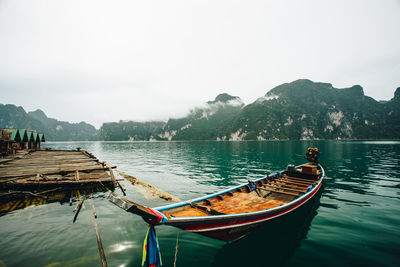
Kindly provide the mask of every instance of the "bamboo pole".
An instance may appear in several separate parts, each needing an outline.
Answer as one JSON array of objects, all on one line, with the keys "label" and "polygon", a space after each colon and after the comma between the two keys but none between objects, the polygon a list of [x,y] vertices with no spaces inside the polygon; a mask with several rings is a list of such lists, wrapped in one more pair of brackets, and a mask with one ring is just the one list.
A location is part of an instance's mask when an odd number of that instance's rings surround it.
[{"label": "bamboo pole", "polygon": [[76,211],[75,215],[73,219],[73,223],[75,222],[77,218],[82,207],[83,203],[85,199],[86,198],[82,197],[74,210],[75,211],[76,209]]},{"label": "bamboo pole", "polygon": [[126,190],[120,182],[116,180],[117,185],[119,186],[124,196],[126,196]]},{"label": "bamboo pole", "polygon": [[70,206],[72,206],[73,192],[74,192],[72,189],[69,202]]},{"label": "bamboo pole", "polygon": [[111,178],[113,182],[115,188],[117,185],[117,183],[113,172],[111,167],[108,167],[109,173],[110,171]]},{"label": "bamboo pole", "polygon": [[92,200],[89,197],[89,201],[88,199],[92,211],[93,217],[93,222],[96,234],[97,242],[101,260],[102,261],[102,265],[103,267],[107,267],[107,263],[103,247],[101,238],[96,220],[97,216]]}]

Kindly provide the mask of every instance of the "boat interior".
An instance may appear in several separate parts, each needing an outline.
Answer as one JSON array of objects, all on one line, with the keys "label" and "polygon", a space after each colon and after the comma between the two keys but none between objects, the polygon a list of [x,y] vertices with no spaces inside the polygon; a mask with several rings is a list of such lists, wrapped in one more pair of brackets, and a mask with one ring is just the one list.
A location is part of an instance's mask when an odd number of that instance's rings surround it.
[{"label": "boat interior", "polygon": [[208,216],[230,214],[236,214],[260,211],[280,206],[290,202],[308,192],[311,188],[317,184],[322,175],[321,167],[313,163],[309,163],[296,168],[292,165],[289,165],[287,170],[264,178],[220,194],[182,206],[161,211],[168,219],[175,217],[185,217]]}]

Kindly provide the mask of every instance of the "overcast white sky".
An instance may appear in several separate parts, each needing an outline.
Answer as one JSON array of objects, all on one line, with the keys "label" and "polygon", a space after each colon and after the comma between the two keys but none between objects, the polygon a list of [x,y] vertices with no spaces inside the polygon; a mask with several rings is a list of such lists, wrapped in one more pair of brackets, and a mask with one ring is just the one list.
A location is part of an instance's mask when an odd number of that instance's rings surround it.
[{"label": "overcast white sky", "polygon": [[360,84],[364,88],[365,94],[380,100],[390,100],[396,88],[400,86],[400,1],[396,0],[274,1],[221,1],[215,0],[183,1],[98,1],[30,1],[0,0],[0,103],[22,105],[28,112],[40,108],[50,117],[73,122],[86,121],[98,127],[104,122],[123,120],[134,120],[141,121],[183,116],[193,107],[212,99],[218,94],[224,92],[241,97],[246,104],[253,102],[275,86],[301,78],[330,83],[339,88]]}]

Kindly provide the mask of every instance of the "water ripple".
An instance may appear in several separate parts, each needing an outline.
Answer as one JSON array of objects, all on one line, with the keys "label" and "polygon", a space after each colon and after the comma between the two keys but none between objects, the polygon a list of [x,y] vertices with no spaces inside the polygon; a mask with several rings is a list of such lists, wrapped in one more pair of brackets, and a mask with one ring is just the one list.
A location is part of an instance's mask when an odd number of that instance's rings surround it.
[{"label": "water ripple", "polygon": [[[101,160],[111,162],[123,171],[184,199],[193,198],[245,182],[285,168],[289,164],[301,164],[304,160],[303,155],[308,146],[319,147],[322,151],[321,162],[328,167],[320,204],[312,219],[299,231],[293,234],[301,238],[293,243],[293,238],[280,234],[282,230],[279,225],[273,243],[268,239],[271,235],[266,227],[250,237],[251,242],[240,242],[232,246],[191,233],[180,232],[178,262],[179,266],[205,266],[222,265],[229,256],[229,266],[238,266],[252,257],[255,248],[260,248],[257,252],[289,259],[289,266],[308,266],[311,254],[314,265],[379,265],[394,266],[400,252],[400,148],[400,142],[350,141],[282,141],[278,142],[56,142],[44,144],[59,149],[73,149],[80,147],[93,153]],[[17,211],[0,217],[0,259],[8,266],[36,266],[59,263],[63,266],[99,266],[99,261],[96,241],[90,209],[83,208],[77,222],[72,224],[73,211],[70,206],[59,202]],[[107,193],[101,192],[94,195],[93,199],[98,216],[97,220],[110,266],[140,266],[143,240],[147,226],[141,218],[122,211],[106,200]],[[157,228],[164,265],[173,266],[177,233],[175,228],[161,226]],[[127,189],[127,199],[150,206],[159,206],[169,203],[159,199],[146,199],[136,187],[127,182],[123,182]],[[289,242],[295,244],[287,250]],[[265,247],[274,252],[269,254]],[[273,246],[277,241],[281,246]]]}]

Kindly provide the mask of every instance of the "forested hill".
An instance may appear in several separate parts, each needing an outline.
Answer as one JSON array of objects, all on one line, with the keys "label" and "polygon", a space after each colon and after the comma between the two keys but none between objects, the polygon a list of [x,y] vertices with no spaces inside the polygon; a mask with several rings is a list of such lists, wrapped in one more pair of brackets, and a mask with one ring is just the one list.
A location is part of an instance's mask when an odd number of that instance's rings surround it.
[{"label": "forested hill", "polygon": [[239,97],[223,94],[219,95],[212,101],[207,102],[205,106],[194,108],[186,117],[175,119],[169,119],[167,123],[159,122],[123,122],[103,124],[100,130],[100,140],[238,140],[276,140],[289,139],[293,140],[306,139],[400,139],[400,87],[396,91],[392,100],[379,102],[365,95],[362,87],[358,85],[348,88],[338,89],[327,83],[319,83],[303,79],[275,87],[253,103],[245,106]]},{"label": "forested hill", "polygon": [[50,118],[47,117],[43,111],[39,109],[35,111],[27,113],[22,107],[9,104],[6,105],[0,104],[0,128],[17,128],[33,130],[44,133],[47,141],[77,141],[98,140],[98,132],[95,127],[84,122],[76,123],[71,123]]}]

